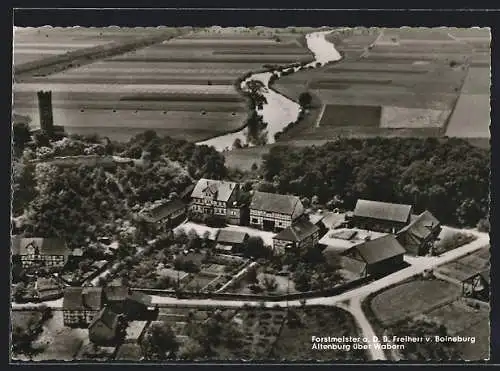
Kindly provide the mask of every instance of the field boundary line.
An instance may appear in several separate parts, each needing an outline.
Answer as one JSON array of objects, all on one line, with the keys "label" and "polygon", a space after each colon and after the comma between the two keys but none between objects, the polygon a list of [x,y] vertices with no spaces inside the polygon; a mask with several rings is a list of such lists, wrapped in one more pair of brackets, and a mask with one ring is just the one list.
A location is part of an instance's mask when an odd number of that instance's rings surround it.
[{"label": "field boundary line", "polygon": [[326,104],[322,104],[322,108],[314,126],[317,128],[320,126],[320,122],[321,122],[323,116],[326,109]]}]

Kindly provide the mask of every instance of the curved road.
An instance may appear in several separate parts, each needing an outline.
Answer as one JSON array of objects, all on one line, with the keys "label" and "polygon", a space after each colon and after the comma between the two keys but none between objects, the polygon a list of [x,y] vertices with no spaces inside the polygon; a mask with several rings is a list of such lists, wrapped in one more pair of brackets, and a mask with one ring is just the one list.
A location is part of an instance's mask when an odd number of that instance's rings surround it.
[{"label": "curved road", "polygon": [[[426,270],[431,269],[488,246],[490,242],[488,234],[471,230],[467,232],[477,235],[477,239],[470,243],[436,257],[405,257],[406,261],[412,265],[363,286],[335,296],[312,298],[307,300],[306,305],[318,305],[335,306],[340,303],[348,301],[352,299],[358,299],[361,303],[361,299],[370,294],[378,291],[393,284],[419,274]],[[186,306],[203,307],[207,306],[226,307],[240,307],[244,305],[273,307],[302,306],[301,300],[296,300],[273,302],[254,302],[239,300],[203,299],[180,299],[173,297],[167,297],[152,295],[152,303],[161,306]],[[42,303],[54,309],[62,309],[62,299],[51,301]],[[32,303],[24,304],[12,303],[12,309],[27,307],[37,305]]]}]

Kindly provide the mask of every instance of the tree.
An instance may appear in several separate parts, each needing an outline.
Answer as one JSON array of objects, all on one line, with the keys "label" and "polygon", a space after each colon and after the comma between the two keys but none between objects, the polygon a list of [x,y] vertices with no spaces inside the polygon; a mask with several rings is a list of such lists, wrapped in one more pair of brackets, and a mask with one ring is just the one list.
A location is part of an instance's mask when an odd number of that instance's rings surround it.
[{"label": "tree", "polygon": [[15,122],[13,125],[13,143],[15,148],[21,152],[23,151],[25,144],[31,140],[31,133],[30,128],[28,123],[24,122]]},{"label": "tree", "polygon": [[26,286],[24,282],[20,282],[13,288],[12,297],[14,302],[21,302],[26,294]]},{"label": "tree", "polygon": [[201,344],[197,341],[189,337],[181,346],[179,349],[178,357],[182,360],[186,360],[193,361],[204,357],[205,351]]},{"label": "tree", "polygon": [[278,284],[276,278],[273,276],[268,275],[264,275],[263,279],[262,279],[261,283],[268,292],[271,292],[276,290],[278,286]]},{"label": "tree", "polygon": [[232,148],[235,149],[241,149],[242,147],[242,143],[240,138],[236,138],[233,143]]},{"label": "tree", "polygon": [[37,147],[50,147],[50,137],[48,133],[45,130],[41,129],[34,134],[34,139]]},{"label": "tree", "polygon": [[171,327],[166,323],[154,323],[148,330],[141,343],[141,348],[146,359],[151,360],[166,360],[169,356],[170,353],[175,353],[179,348],[179,344]]},{"label": "tree", "polygon": [[246,256],[258,258],[267,257],[270,255],[270,250],[264,244],[263,239],[259,236],[250,236],[247,240],[245,245],[244,252]]},{"label": "tree", "polygon": [[310,93],[308,92],[304,92],[299,95],[299,102],[300,106],[304,108],[308,108],[310,105],[312,101],[312,97]]}]

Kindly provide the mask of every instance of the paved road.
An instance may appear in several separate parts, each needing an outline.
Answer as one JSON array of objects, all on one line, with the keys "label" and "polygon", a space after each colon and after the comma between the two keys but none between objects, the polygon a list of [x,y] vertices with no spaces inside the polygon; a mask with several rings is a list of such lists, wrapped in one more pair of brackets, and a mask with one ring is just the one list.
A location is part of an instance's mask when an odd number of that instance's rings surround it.
[{"label": "paved road", "polygon": [[[393,284],[419,274],[428,269],[432,269],[438,266],[446,263],[484,247],[487,247],[490,243],[488,234],[471,230],[469,232],[475,234],[478,238],[474,241],[468,244],[443,254],[437,257],[405,257],[406,261],[412,265],[361,287],[346,292],[335,296],[314,298],[307,300],[306,305],[321,305],[334,306],[342,302],[350,300],[354,298],[363,298],[371,293],[378,291]],[[167,297],[152,295],[152,303],[160,305],[197,306],[236,307],[240,307],[246,304],[255,306],[264,305],[260,302],[254,302],[234,300],[206,299],[178,299],[174,297]],[[281,307],[302,305],[299,300],[290,300],[292,301],[269,302],[263,303],[268,307],[278,306]],[[52,307],[62,306],[62,299],[52,302],[46,302],[46,304]],[[13,303],[13,308],[19,307],[25,305]]]},{"label": "paved road", "polygon": [[371,325],[365,315],[362,309],[361,304],[362,300],[359,298],[352,298],[347,305],[342,303],[337,304],[338,307],[349,312],[353,316],[362,332],[361,336],[367,338],[370,346],[369,350],[371,358],[371,360],[385,360],[387,359],[384,352],[380,347],[381,345]]}]

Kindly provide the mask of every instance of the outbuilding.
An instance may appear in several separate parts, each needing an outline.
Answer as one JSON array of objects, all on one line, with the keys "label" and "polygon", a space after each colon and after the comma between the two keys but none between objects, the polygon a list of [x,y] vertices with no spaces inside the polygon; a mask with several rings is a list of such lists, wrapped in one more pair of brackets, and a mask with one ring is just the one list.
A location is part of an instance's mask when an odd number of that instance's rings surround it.
[{"label": "outbuilding", "polygon": [[388,233],[395,233],[403,228],[411,222],[412,209],[411,205],[382,202],[369,200],[359,199],[356,205],[350,221],[351,226],[359,228]]},{"label": "outbuilding", "polygon": [[216,244],[216,250],[227,253],[240,251],[247,240],[248,240],[249,236],[248,234],[244,232],[222,229],[217,233]]},{"label": "outbuilding", "polygon": [[373,240],[366,241],[345,251],[342,255],[341,262],[344,268],[362,277],[369,276],[377,276],[393,272],[404,265],[404,256],[405,250],[393,235],[386,235],[386,236]]},{"label": "outbuilding", "polygon": [[305,249],[316,246],[318,242],[320,228],[305,218],[301,218],[292,225],[283,230],[275,236],[273,238],[273,249],[275,254],[283,254],[288,249]]},{"label": "outbuilding", "polygon": [[423,213],[413,218],[409,224],[397,232],[397,239],[406,250],[410,254],[419,256],[427,254],[437,239],[442,229],[439,220],[434,217],[429,211],[424,211]]}]

